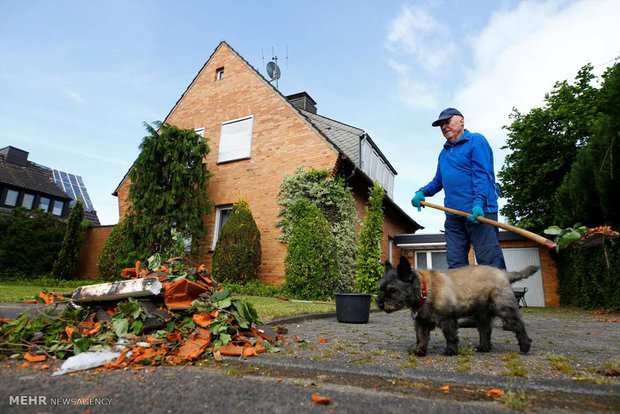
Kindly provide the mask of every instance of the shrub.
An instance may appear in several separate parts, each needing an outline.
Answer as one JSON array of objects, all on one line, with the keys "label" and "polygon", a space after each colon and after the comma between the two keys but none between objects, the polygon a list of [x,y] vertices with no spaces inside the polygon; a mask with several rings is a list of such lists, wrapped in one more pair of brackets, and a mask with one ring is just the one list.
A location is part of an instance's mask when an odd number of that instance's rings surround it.
[{"label": "shrub", "polygon": [[338,259],[338,249],[337,242],[331,231],[329,224],[317,206],[305,200],[299,200],[290,206],[292,228],[287,247],[287,255],[285,261],[285,281],[284,288],[291,296],[306,299],[323,299],[332,296],[338,285],[339,272]]},{"label": "shrub", "polygon": [[65,224],[50,213],[46,213],[40,210],[32,211],[21,208],[17,208],[7,214],[0,214],[0,257],[0,266],[5,273],[22,272],[30,274],[42,274],[51,272],[54,263],[60,250],[65,231]]},{"label": "shrub", "polygon": [[120,273],[124,268],[133,266],[139,257],[134,251],[133,245],[125,233],[125,221],[120,221],[113,229],[110,234],[104,245],[100,256],[97,263],[98,274],[101,279],[111,279],[120,277]]},{"label": "shrub", "polygon": [[560,296],[561,305],[581,307],[587,309],[598,309],[602,308],[614,310],[620,310],[620,242],[616,240],[606,240],[603,244],[585,248],[570,248],[560,250],[557,260],[559,285],[558,292]]},{"label": "shrub", "polygon": [[66,224],[66,228],[60,251],[56,260],[53,266],[52,273],[53,277],[60,279],[69,279],[73,277],[77,264],[80,246],[84,240],[85,231],[89,222],[83,226],[82,224],[84,215],[84,211],[82,206],[82,202],[79,199],[75,204],[70,213]]},{"label": "shrub", "polygon": [[375,181],[370,191],[368,204],[362,226],[360,230],[360,242],[356,282],[356,290],[360,292],[377,294],[379,281],[382,276],[383,270],[381,263],[381,250],[380,246],[381,236],[381,231],[384,220],[383,206],[382,206],[385,193],[384,189]]},{"label": "shrub", "polygon": [[213,257],[213,263],[212,272],[215,279],[219,281],[226,281],[244,283],[256,278],[261,261],[261,237],[260,232],[253,218],[248,202],[240,198],[234,205],[219,234]]},{"label": "shrub", "polygon": [[352,291],[355,275],[357,252],[357,240],[356,227],[360,223],[351,191],[342,177],[329,177],[329,170],[316,170],[306,171],[301,167],[292,176],[288,176],[282,181],[279,192],[281,208],[280,213],[281,219],[275,224],[282,229],[283,234],[280,240],[288,243],[291,233],[294,214],[291,207],[299,200],[305,200],[317,206],[329,223],[331,232],[336,239],[339,274],[336,290],[343,292]]},{"label": "shrub", "polygon": [[223,284],[232,294],[237,295],[268,297],[276,297],[284,295],[284,290],[282,286],[274,286],[261,284],[256,278],[255,280],[251,280],[244,284],[232,282],[224,282]]}]

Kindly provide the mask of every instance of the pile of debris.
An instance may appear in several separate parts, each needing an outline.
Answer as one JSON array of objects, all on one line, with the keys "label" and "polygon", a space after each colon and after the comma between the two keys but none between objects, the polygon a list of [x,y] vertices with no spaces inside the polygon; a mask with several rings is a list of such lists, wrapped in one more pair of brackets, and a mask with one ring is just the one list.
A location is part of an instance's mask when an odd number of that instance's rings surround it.
[{"label": "pile of debris", "polygon": [[262,322],[252,304],[241,299],[231,297],[229,291],[218,284],[206,273],[204,265],[188,268],[179,257],[160,262],[159,255],[149,258],[148,266],[137,262],[135,268],[124,269],[120,275],[126,280],[79,287],[68,296],[42,292],[38,296],[46,305],[37,317],[24,311],[17,319],[3,323],[0,327],[0,342],[4,353],[25,353],[25,360],[33,362],[44,361],[47,357],[63,359],[69,358],[54,375],[103,365],[110,369],[142,365],[181,364],[207,358],[222,359],[222,355],[245,357],[255,356],[266,351],[278,351],[276,346],[282,339],[272,332],[267,334],[256,326]]}]

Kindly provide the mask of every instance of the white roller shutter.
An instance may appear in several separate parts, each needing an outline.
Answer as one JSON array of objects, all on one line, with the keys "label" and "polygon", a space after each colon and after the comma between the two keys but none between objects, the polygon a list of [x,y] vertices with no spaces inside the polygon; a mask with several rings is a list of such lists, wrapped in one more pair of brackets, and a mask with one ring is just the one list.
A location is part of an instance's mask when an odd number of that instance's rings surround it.
[{"label": "white roller shutter", "polygon": [[[531,265],[540,266],[539,248],[505,248],[503,251],[507,270],[512,271],[517,271]],[[512,284],[513,287],[527,287],[527,291],[525,295],[525,300],[528,306],[539,307],[545,307],[545,301],[541,270],[539,269],[535,274],[524,280],[519,281]]]}]

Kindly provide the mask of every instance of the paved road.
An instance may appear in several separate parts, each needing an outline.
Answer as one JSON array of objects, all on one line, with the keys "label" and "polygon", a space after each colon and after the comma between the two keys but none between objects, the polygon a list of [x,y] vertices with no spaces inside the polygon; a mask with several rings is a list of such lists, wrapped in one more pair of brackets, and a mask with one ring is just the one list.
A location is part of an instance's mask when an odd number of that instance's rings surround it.
[{"label": "paved road", "polygon": [[[534,343],[530,355],[518,355],[514,335],[497,328],[493,331],[494,348],[490,354],[471,353],[477,337],[475,329],[461,329],[462,354],[456,357],[441,356],[444,344],[440,333],[433,334],[429,356],[422,358],[408,358],[407,348],[414,340],[409,314],[405,311],[389,315],[373,312],[369,323],[363,325],[339,324],[333,316],[302,321],[298,319],[277,322],[273,324],[288,330],[288,344],[279,352],[245,360],[230,358],[219,364],[208,362],[203,366],[150,368],[140,371],[81,372],[71,376],[51,377],[51,372],[8,367],[6,362],[0,369],[0,412],[85,412],[88,407],[93,412],[163,413],[190,412],[280,412],[284,413],[325,412],[378,413],[405,412],[452,413],[505,412],[521,402],[527,410],[545,412],[620,412],[620,382],[618,377],[604,375],[604,371],[612,367],[619,368],[620,330],[618,323],[601,321],[591,314],[538,312],[526,313],[525,320]],[[15,396],[42,396],[48,405],[15,406]],[[486,390],[497,387],[512,396],[507,405],[486,395]],[[51,406],[55,397],[76,398],[71,405]],[[310,400],[312,393],[331,398],[325,407]],[[85,406],[78,402],[109,404]],[[439,388],[446,385],[451,388],[448,394]]]}]

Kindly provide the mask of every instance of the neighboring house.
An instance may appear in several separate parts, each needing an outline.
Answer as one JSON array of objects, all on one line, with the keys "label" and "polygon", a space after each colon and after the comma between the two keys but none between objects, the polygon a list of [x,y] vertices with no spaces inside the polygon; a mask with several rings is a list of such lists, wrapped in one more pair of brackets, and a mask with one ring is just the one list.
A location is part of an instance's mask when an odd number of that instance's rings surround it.
[{"label": "neighboring house", "polygon": [[[558,285],[557,270],[554,261],[551,257],[549,248],[540,245],[515,233],[500,231],[499,237],[508,270],[520,270],[530,265],[540,266],[540,270],[525,280],[513,283],[513,288],[527,288],[525,299],[528,306],[559,306],[559,296],[557,292]],[[445,234],[401,234],[395,236],[395,243],[409,260],[413,267],[422,269],[431,268],[439,270],[447,268]],[[470,264],[475,264],[475,257],[472,249],[470,253]]]},{"label": "neighboring house", "polygon": [[[388,195],[384,201],[385,219],[381,244],[384,258],[397,259],[399,255],[393,242],[395,234],[413,233],[421,227],[392,201],[395,170],[368,135],[362,130],[317,114],[316,102],[305,92],[285,97],[225,42],[221,42],[167,116],[164,122],[182,128],[195,130],[208,139],[211,150],[205,161],[209,170],[213,175],[209,184],[208,196],[215,208],[205,219],[209,228],[200,258],[211,268],[212,253],[221,227],[234,202],[243,197],[247,200],[261,233],[262,253],[262,264],[259,269],[259,278],[265,284],[281,284],[284,280],[284,261],[286,254],[286,245],[277,240],[281,233],[275,226],[280,209],[277,192],[284,177],[292,174],[300,167],[307,169],[328,169],[332,174],[344,177],[351,188],[359,215],[363,216],[372,180],[376,180],[386,188]],[[126,175],[113,194],[118,196],[120,219],[127,213],[129,181]]]},{"label": "neighboring house", "polygon": [[76,199],[81,199],[84,203],[85,219],[90,221],[94,226],[99,226],[100,224],[81,177],[51,169],[28,160],[28,152],[11,146],[0,149],[0,210],[7,211],[18,206],[33,210],[40,209],[63,219],[67,217]]}]

